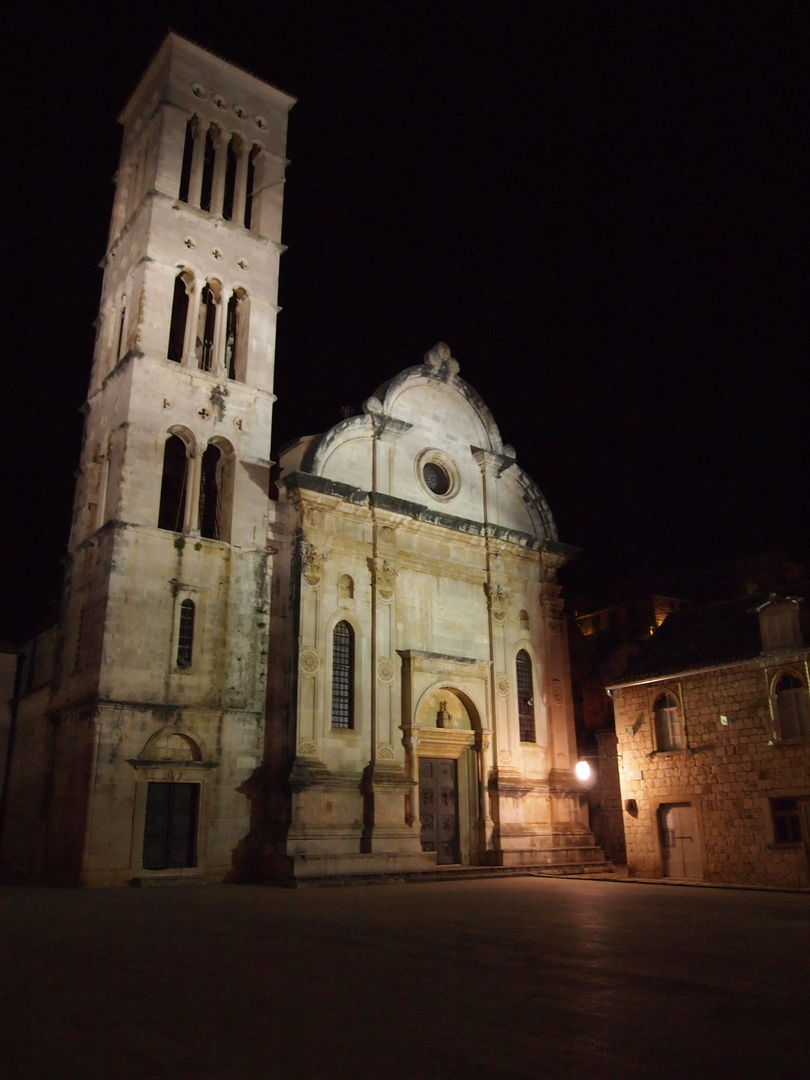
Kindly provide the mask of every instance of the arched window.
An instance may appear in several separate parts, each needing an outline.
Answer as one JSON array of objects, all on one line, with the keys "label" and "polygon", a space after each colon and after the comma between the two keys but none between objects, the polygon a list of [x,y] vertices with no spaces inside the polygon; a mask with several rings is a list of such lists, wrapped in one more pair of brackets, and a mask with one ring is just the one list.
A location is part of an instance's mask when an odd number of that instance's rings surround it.
[{"label": "arched window", "polygon": [[520,741],[533,743],[536,741],[533,690],[532,666],[530,658],[527,652],[521,649],[517,654],[516,663],[516,682],[517,688]]},{"label": "arched window", "polygon": [[235,141],[238,137],[234,136],[228,142],[226,150],[226,163],[224,183],[224,194],[222,216],[229,221],[233,219],[237,169],[237,158]]},{"label": "arched window", "polygon": [[785,672],[778,679],[775,685],[776,711],[778,717],[779,733],[782,740],[810,736],[810,704],[806,687],[803,681],[793,673]]},{"label": "arched window", "polygon": [[332,728],[352,729],[354,725],[354,681],[355,653],[354,631],[348,622],[342,621],[336,625],[333,634],[332,676]]},{"label": "arched window", "polygon": [[654,706],[654,717],[656,749],[660,751],[683,749],[685,743],[683,726],[677,700],[671,692],[663,692],[656,700]]},{"label": "arched window", "polygon": [[226,324],[225,366],[228,379],[244,382],[246,377],[245,367],[247,295],[246,291],[241,287],[234,290],[229,299],[227,309]]},{"label": "arched window", "polygon": [[338,584],[339,598],[341,600],[350,600],[354,598],[354,582],[350,575],[345,574],[340,577]]},{"label": "arched window", "polygon": [[205,135],[200,206],[203,211],[210,212],[216,155],[216,146],[215,139],[220,129],[211,124]]},{"label": "arched window", "polygon": [[216,307],[219,300],[220,287],[218,282],[212,281],[204,286],[200,298],[200,305],[196,346],[196,353],[200,370],[211,371],[214,359],[216,316]]},{"label": "arched window", "polygon": [[175,434],[170,434],[165,444],[158,521],[158,528],[178,532],[182,530],[184,521],[186,497],[186,485],[188,465],[188,450],[183,440]]},{"label": "arched window", "polygon": [[245,212],[244,227],[250,230],[254,214],[254,192],[256,185],[259,155],[261,154],[261,148],[254,144],[248,155]]},{"label": "arched window", "polygon": [[222,455],[220,449],[215,444],[209,444],[202,458],[199,511],[199,523],[201,536],[212,539],[220,539],[220,460]]},{"label": "arched window", "polygon": [[192,662],[195,613],[195,604],[191,599],[186,599],[181,602],[180,609],[176,665],[181,668],[189,668]]},{"label": "arched window", "polygon": [[181,173],[178,200],[184,202],[188,202],[194,146],[194,136],[195,118],[191,117],[188,121],[186,127]]},{"label": "arched window", "polygon": [[528,613],[524,610],[520,610],[518,618],[519,626],[519,630],[521,637],[528,637],[530,630],[530,626]]},{"label": "arched window", "polygon": [[193,278],[189,270],[181,270],[175,278],[172,311],[171,315],[167,356],[169,360],[176,362],[183,362],[190,293],[193,286]]}]

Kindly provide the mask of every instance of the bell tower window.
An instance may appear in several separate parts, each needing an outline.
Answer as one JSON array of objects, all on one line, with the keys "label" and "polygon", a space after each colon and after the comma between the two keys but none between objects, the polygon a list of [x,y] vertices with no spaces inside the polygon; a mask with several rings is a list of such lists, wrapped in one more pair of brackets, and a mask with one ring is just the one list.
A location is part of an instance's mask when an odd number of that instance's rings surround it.
[{"label": "bell tower window", "polygon": [[182,531],[184,521],[186,500],[186,487],[188,467],[188,454],[186,444],[178,435],[171,434],[166,441],[164,449],[163,468],[158,519],[158,528],[177,532]]}]

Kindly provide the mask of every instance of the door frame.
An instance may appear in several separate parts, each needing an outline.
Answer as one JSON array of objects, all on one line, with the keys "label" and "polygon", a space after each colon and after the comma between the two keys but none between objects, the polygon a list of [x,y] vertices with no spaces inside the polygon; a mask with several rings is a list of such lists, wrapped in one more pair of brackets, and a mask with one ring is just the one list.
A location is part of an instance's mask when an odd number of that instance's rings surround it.
[{"label": "door frame", "polygon": [[703,818],[702,795],[691,792],[675,792],[662,795],[651,800],[650,804],[652,836],[656,877],[666,877],[661,825],[661,807],[673,804],[691,804],[695,812],[697,827],[697,834],[698,852],[700,857],[701,877],[688,880],[706,880],[706,865]]}]

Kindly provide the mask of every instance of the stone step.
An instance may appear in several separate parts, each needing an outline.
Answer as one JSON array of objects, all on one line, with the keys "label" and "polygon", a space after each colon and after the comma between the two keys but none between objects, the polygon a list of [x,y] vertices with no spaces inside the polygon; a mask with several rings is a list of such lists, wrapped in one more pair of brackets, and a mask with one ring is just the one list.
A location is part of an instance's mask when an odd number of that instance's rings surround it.
[{"label": "stone step", "polygon": [[332,875],[302,878],[283,883],[295,887],[311,887],[320,888],[359,885],[418,883],[532,876],[573,876],[591,873],[612,873],[614,868],[603,856],[602,860],[575,863],[547,864],[516,866],[448,866],[425,871],[381,874]]}]

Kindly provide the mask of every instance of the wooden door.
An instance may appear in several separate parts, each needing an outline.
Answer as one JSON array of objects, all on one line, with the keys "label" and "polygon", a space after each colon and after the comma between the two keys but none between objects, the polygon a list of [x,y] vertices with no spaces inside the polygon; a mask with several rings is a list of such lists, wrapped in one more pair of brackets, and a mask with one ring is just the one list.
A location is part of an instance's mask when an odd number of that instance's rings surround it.
[{"label": "wooden door", "polygon": [[200,785],[189,783],[149,783],[148,787],[143,852],[143,868],[155,870],[196,866],[196,836]]},{"label": "wooden door", "polygon": [[458,842],[457,762],[453,760],[421,758],[419,762],[419,807],[422,851],[435,852],[437,864],[451,864],[459,861]]},{"label": "wooden door", "polygon": [[661,837],[664,876],[677,878],[702,879],[702,868],[695,808],[689,802],[681,804],[665,804],[660,807]]}]

